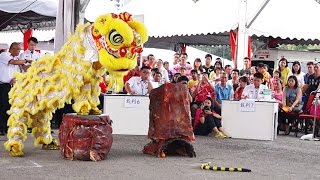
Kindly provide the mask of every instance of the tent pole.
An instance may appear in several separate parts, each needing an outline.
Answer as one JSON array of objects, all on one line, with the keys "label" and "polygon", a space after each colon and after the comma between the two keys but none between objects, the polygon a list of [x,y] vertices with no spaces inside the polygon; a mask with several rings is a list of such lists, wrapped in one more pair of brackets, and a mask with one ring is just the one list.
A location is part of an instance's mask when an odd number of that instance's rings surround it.
[{"label": "tent pole", "polygon": [[240,0],[239,13],[238,25],[237,42],[236,55],[235,68],[240,69],[244,68],[243,67],[243,58],[246,57],[247,57],[248,49],[248,34],[246,26],[246,22],[247,6],[247,0]]},{"label": "tent pole", "polygon": [[255,14],[254,16],[246,27],[249,28],[250,28],[253,23],[263,10],[269,2],[271,0],[265,0],[262,4],[258,10]]}]

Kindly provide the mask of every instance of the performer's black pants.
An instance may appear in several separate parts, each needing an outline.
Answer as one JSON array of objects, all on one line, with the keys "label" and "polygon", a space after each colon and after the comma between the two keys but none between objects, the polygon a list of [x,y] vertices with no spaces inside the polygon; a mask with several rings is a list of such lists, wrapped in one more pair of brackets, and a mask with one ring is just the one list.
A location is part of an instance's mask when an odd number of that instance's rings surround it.
[{"label": "performer's black pants", "polygon": [[3,83],[5,84],[0,84],[0,132],[7,132],[7,123],[9,116],[7,113],[7,112],[10,108],[11,107],[9,103],[9,96],[8,94],[11,88],[11,85],[8,83]]}]

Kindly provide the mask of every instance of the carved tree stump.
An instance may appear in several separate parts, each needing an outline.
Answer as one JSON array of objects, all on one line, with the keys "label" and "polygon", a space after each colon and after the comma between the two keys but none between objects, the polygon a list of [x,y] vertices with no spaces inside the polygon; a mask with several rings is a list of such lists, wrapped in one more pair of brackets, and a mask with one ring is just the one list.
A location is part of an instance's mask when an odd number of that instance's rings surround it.
[{"label": "carved tree stump", "polygon": [[105,159],[109,152],[111,148],[113,140],[112,133],[112,122],[108,115],[92,115],[82,116],[74,114],[65,114],[59,131],[59,138],[61,147],[60,150],[61,155],[66,159],[75,160],[88,160],[97,161]]},{"label": "carved tree stump", "polygon": [[186,155],[190,157],[194,157],[195,153],[193,147],[191,143],[195,141],[193,130],[191,123],[190,106],[190,101],[188,97],[188,90],[186,86],[181,84],[174,84],[170,83],[153,90],[150,94],[150,103],[149,110],[150,108],[149,127],[148,136],[152,141],[145,146],[143,152],[147,154],[156,155],[154,156],[160,157],[161,153],[170,154],[182,155]]}]

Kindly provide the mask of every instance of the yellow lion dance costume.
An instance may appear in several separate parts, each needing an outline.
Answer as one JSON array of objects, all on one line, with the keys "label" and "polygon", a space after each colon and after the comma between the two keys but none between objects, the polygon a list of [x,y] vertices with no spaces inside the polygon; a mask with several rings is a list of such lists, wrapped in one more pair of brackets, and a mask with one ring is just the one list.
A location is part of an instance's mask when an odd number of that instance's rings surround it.
[{"label": "yellow lion dance costume", "polygon": [[146,42],[148,38],[147,31],[143,23],[134,20],[129,13],[122,13],[118,15],[114,14],[108,14],[98,17],[93,24],[78,25],[74,34],[56,55],[52,56],[46,56],[33,63],[25,74],[16,74],[16,83],[9,93],[11,108],[8,112],[10,116],[8,123],[8,141],[4,143],[6,150],[10,151],[10,156],[23,156],[23,142],[27,137],[27,127],[32,127],[32,134],[35,138],[34,145],[43,144],[44,149],[58,149],[59,146],[56,140],[52,138],[51,134],[50,121],[55,110],[63,107],[65,103],[71,103],[72,98],[74,101],[73,108],[78,114],[85,115],[102,113],[97,107],[100,103],[98,97],[100,93],[99,83],[103,74],[108,70],[110,74],[110,82],[109,87],[113,87],[115,91],[121,90],[123,85],[123,77],[129,70],[134,68],[137,64],[136,55],[142,52],[142,44]]}]

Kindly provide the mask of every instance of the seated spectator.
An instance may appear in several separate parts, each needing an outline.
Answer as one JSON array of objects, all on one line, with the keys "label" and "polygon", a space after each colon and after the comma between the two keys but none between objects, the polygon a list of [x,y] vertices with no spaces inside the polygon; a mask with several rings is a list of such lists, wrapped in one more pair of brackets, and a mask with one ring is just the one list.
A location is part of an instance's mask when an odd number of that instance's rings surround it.
[{"label": "seated spectator", "polygon": [[233,91],[235,91],[239,85],[239,70],[237,69],[233,69],[231,73],[231,79],[227,81],[227,84],[229,84],[233,87]]},{"label": "seated spectator", "polygon": [[239,78],[239,86],[236,90],[234,94],[234,100],[240,100],[241,98],[241,96],[245,87],[250,84],[249,81],[248,77],[244,76],[243,76]]},{"label": "seated spectator", "polygon": [[214,96],[214,89],[213,85],[209,82],[208,77],[208,76],[205,72],[202,76],[202,78],[198,84],[192,95],[193,98],[195,102],[198,106],[208,97],[210,97],[212,99]]},{"label": "seated spectator", "polygon": [[206,136],[211,133],[213,133],[214,134],[216,138],[225,138],[227,137],[223,132],[221,124],[221,116],[215,112],[213,111],[212,102],[211,98],[206,98],[201,106],[197,109],[196,114],[195,120],[193,125],[194,129],[194,134],[197,135]]},{"label": "seated spectator", "polygon": [[[187,88],[188,82],[189,80],[187,76],[180,76],[177,81],[177,83],[183,84],[186,85]],[[190,102],[192,102],[192,97],[189,92],[189,89],[188,92],[188,97]]]},{"label": "seated spectator", "polygon": [[221,110],[222,100],[229,100],[233,99],[233,93],[234,95],[233,87],[229,84],[227,84],[228,75],[226,73],[222,73],[221,76],[221,82],[215,85],[215,95],[214,99],[215,111],[219,114],[221,114]]},{"label": "seated spectator", "polygon": [[269,73],[267,72],[265,64],[261,63],[259,63],[257,67],[258,68],[258,72],[262,74],[263,76],[263,80],[262,84],[267,85],[269,88],[271,83],[269,83],[270,81],[270,77],[271,77]]},{"label": "seated spectator", "polygon": [[[139,77],[140,76],[139,67],[140,66],[136,66],[136,67],[128,72],[127,75],[126,74],[123,78],[124,84],[132,77],[137,76],[135,77]],[[127,92],[126,93],[125,88],[123,88],[124,93],[126,94]]]},{"label": "seated spectator", "polygon": [[222,71],[222,69],[218,67],[214,69],[214,71],[210,73],[209,78],[211,80],[215,83],[219,83],[220,82],[220,78]]},{"label": "seated spectator", "polygon": [[252,66],[250,69],[250,75],[249,80],[250,84],[253,84],[254,74],[257,73],[257,69],[256,66]]},{"label": "seated spectator", "polygon": [[290,133],[289,128],[289,123],[292,123],[293,119],[291,112],[298,113],[302,110],[303,104],[301,101],[302,93],[301,88],[299,88],[298,83],[297,77],[293,75],[288,78],[288,79],[286,87],[284,89],[283,94],[282,109],[284,110],[279,112],[279,123],[281,127],[284,127],[285,133],[287,135]]},{"label": "seated spectator", "polygon": [[[232,78],[231,73],[232,75],[232,66],[230,65],[226,65],[224,69],[224,71],[227,75],[228,80],[231,80]],[[239,74],[239,71],[238,72]]]},{"label": "seated spectator", "polygon": [[273,85],[272,96],[276,101],[277,102],[278,102],[281,107],[282,105],[283,97],[282,84],[281,79],[276,80],[278,81],[273,81]]},{"label": "seated spectator", "polygon": [[241,99],[254,99],[258,100],[262,98],[261,95],[263,95],[263,93],[264,89],[268,89],[268,87],[267,86],[262,84],[263,80],[263,75],[260,73],[255,73],[254,76],[253,84],[251,84],[245,87],[242,94]]},{"label": "seated spectator", "polygon": [[154,77],[153,75],[153,80],[151,80],[152,86],[153,88],[157,88],[164,84],[164,82],[162,78],[162,74],[159,72],[155,72]]},{"label": "seated spectator", "polygon": [[188,83],[188,88],[191,94],[192,94],[196,87],[199,82],[199,75],[197,70],[196,69],[192,69],[194,70],[191,70],[191,78]]},{"label": "seated spectator", "polygon": [[157,69],[158,67],[160,74],[161,72],[162,78],[162,82],[164,83],[168,83],[170,82],[168,72],[163,66],[163,61],[160,59],[158,59],[157,64]]},{"label": "seated spectator", "polygon": [[140,77],[132,77],[126,82],[125,87],[126,92],[127,92],[132,95],[146,95],[150,93],[153,88],[152,89],[152,85],[149,79],[150,77],[150,67],[146,66],[145,66],[140,69],[141,74]]},{"label": "seated spectator", "polygon": [[164,68],[167,70],[169,79],[169,83],[172,79],[173,77],[172,69],[171,71],[169,67],[169,62],[167,61],[166,60],[163,64]]},{"label": "seated spectator", "polygon": [[249,70],[245,70],[243,76],[247,77],[249,81],[250,84],[250,79],[251,73],[250,68]]},{"label": "seated spectator", "polygon": [[184,67],[180,67],[179,74],[180,72],[181,76],[186,76],[186,68]]},{"label": "seated spectator", "polygon": [[177,83],[178,78],[181,76],[181,73],[175,73],[172,79],[171,83]]}]

